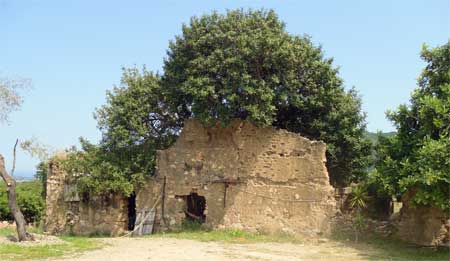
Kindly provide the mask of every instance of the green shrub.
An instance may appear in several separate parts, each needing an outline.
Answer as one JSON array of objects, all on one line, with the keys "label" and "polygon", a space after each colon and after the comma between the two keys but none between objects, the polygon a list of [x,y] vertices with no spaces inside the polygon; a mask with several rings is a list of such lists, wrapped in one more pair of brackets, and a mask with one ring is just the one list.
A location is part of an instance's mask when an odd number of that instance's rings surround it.
[{"label": "green shrub", "polygon": [[388,112],[387,117],[393,123],[397,130],[394,136],[387,138],[380,137],[376,150],[377,157],[375,166],[379,175],[380,185],[393,196],[399,197],[408,192],[412,192],[411,204],[426,206],[436,206],[450,215],[450,88],[450,40],[445,44],[435,48],[424,47],[420,56],[427,64],[418,79],[418,87],[413,91],[409,104],[400,105],[397,110]]},{"label": "green shrub", "polygon": [[[18,204],[25,218],[28,223],[34,223],[39,222],[41,218],[45,211],[45,201],[42,195],[42,184],[38,181],[29,181],[17,183],[17,190]],[[14,220],[8,206],[7,192],[4,184],[2,183],[0,186],[0,220]]]},{"label": "green shrub", "polygon": [[385,220],[389,218],[393,211],[392,197],[384,186],[379,173],[375,170],[368,174],[368,179],[364,183],[367,188],[367,193],[368,197],[367,204],[366,213],[371,219]]},{"label": "green shrub", "polygon": [[201,222],[186,219],[184,220],[183,221],[181,227],[183,231],[196,231],[203,230]]}]

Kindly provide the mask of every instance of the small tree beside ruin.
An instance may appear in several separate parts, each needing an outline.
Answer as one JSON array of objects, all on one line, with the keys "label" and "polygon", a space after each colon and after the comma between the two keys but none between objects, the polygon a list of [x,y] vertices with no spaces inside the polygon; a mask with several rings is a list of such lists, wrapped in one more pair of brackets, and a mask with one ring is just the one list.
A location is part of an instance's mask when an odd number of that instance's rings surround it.
[{"label": "small tree beside ruin", "polygon": [[353,225],[354,230],[355,234],[355,242],[358,242],[359,236],[359,235],[367,226],[367,222],[365,217],[364,216],[363,211],[366,207],[366,202],[368,201],[368,197],[366,189],[364,185],[359,185],[355,187],[352,190],[350,201],[350,207],[354,210]]},{"label": "small tree beside ruin", "polygon": [[[26,222],[24,216],[17,203],[16,182],[13,176],[16,162],[16,149],[20,141],[16,140],[13,151],[13,160],[11,172],[6,171],[4,156],[0,153],[0,174],[6,185],[8,194],[8,205],[16,223],[16,227],[19,241],[33,240],[32,236],[26,232]],[[0,79],[0,123],[8,122],[8,117],[11,112],[17,110],[21,105],[23,101],[18,91],[20,88],[24,88],[29,82],[28,80],[18,80]]]},{"label": "small tree beside ruin", "polygon": [[380,137],[380,141],[377,147],[377,156],[376,167],[379,174],[378,178],[381,185],[389,193],[394,196],[399,197],[410,191],[414,191],[414,196],[410,199],[414,205],[435,206],[450,215],[450,86],[450,41],[433,49],[424,45],[420,57],[427,63],[418,79],[418,87],[413,91],[409,104],[400,105],[397,110],[387,112],[387,118],[392,121],[397,130],[396,135],[389,137]]}]

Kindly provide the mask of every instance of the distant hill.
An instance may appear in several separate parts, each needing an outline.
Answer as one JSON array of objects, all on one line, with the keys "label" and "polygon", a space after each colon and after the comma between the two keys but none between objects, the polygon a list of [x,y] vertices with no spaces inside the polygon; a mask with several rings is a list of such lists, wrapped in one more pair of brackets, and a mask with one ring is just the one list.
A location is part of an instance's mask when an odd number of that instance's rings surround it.
[{"label": "distant hill", "polygon": [[16,170],[14,174],[14,179],[15,177],[16,181],[28,181],[33,180],[35,179],[34,175],[35,177],[36,170]]},{"label": "distant hill", "polygon": [[[376,144],[378,141],[378,133],[370,132],[365,131],[365,136],[369,138],[372,142],[374,144]],[[396,132],[381,132],[381,135],[384,137],[390,137],[396,134]]]},{"label": "distant hill", "polygon": [[27,176],[14,176],[15,180],[18,182],[34,181],[36,179],[32,176],[33,177]]}]

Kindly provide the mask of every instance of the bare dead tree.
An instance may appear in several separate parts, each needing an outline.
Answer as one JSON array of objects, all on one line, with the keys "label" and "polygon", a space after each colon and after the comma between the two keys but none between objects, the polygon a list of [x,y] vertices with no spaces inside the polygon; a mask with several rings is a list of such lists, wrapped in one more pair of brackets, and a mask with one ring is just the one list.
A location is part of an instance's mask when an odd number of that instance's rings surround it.
[{"label": "bare dead tree", "polygon": [[3,155],[0,154],[0,174],[6,185],[8,201],[8,205],[16,223],[16,228],[18,236],[19,241],[27,241],[34,240],[33,236],[26,232],[26,222],[22,213],[17,203],[16,185],[16,181],[13,177],[16,163],[16,151],[18,143],[17,139],[13,151],[13,165],[10,173],[8,174],[6,170],[5,163]]},{"label": "bare dead tree", "polygon": [[[26,232],[26,223],[23,214],[17,204],[16,181],[13,177],[16,164],[16,152],[19,141],[16,140],[13,151],[13,163],[12,168],[9,174],[6,170],[4,157],[0,153],[0,174],[6,185],[8,201],[8,205],[16,223],[16,227],[19,241],[33,240],[32,236]],[[0,125],[9,122],[8,117],[10,113],[19,109],[24,101],[20,91],[30,86],[31,82],[29,79],[19,78],[8,78],[0,77]]]}]

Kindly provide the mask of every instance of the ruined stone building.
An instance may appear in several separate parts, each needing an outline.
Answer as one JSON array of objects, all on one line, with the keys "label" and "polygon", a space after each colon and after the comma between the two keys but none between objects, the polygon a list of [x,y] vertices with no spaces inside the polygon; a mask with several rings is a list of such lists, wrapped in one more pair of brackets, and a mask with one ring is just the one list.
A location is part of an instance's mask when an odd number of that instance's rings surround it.
[{"label": "ruined stone building", "polygon": [[398,216],[394,220],[396,228],[396,236],[403,240],[417,245],[430,246],[445,246],[450,248],[450,219],[449,214],[435,206],[421,206],[413,205],[411,199],[416,192],[414,190],[410,190],[402,196],[403,205]]},{"label": "ruined stone building", "polygon": [[[169,148],[158,152],[156,175],[152,177],[130,197],[126,198],[119,195],[106,195],[93,197],[89,195],[78,195],[75,184],[70,183],[66,174],[58,165],[58,160],[50,162],[47,184],[47,204],[45,230],[50,233],[99,234],[120,235],[134,229],[136,213],[142,217],[152,217],[150,226],[146,232],[171,230],[179,229],[186,222],[192,220],[200,221],[203,226],[214,229],[238,229],[253,232],[294,234],[312,236],[330,233],[331,220],[337,209],[334,190],[330,184],[325,162],[325,143],[318,141],[311,141],[297,134],[271,127],[260,128],[244,121],[235,121],[225,128],[218,127],[206,128],[196,120],[188,120],[175,144]],[[404,198],[403,207],[396,222],[396,236],[403,240],[420,245],[449,245],[450,220],[447,214],[437,208],[429,207],[410,207],[408,193]]]},{"label": "ruined stone building", "polygon": [[[128,202],[126,198],[116,195],[97,197],[80,196],[76,191],[76,187],[68,181],[68,176],[58,165],[58,160],[52,160],[49,164],[49,170],[47,179],[46,208],[46,218],[44,224],[44,231],[53,234],[58,234],[65,233],[81,235],[104,234],[117,235],[127,231],[128,219]],[[56,158],[66,157],[63,155],[59,155]]]},{"label": "ruined stone building", "polygon": [[205,225],[212,228],[225,228],[242,229],[254,232],[275,233],[298,233],[312,235],[329,232],[329,222],[335,211],[335,200],[325,164],[325,146],[323,142],[311,141],[296,134],[270,127],[258,128],[247,122],[236,121],[226,128],[204,128],[198,121],[187,121],[178,141],[171,147],[158,153],[157,162],[157,174],[147,186],[138,192],[136,202],[138,210],[152,205],[165,188],[165,203],[157,206],[161,224],[170,227],[179,226],[188,215],[185,213],[187,201],[192,199],[196,193],[206,200],[205,217]]},{"label": "ruined stone building", "polygon": [[330,218],[334,215],[336,207],[333,188],[330,184],[325,162],[325,143],[318,141],[311,141],[297,134],[271,127],[260,128],[244,121],[234,121],[227,128],[218,127],[206,128],[196,120],[188,120],[175,144],[169,148],[158,152],[156,175],[148,180],[145,186],[136,191],[135,197],[125,198],[118,196],[85,199],[71,192],[74,188],[67,184],[66,175],[56,164],[51,165],[48,179],[47,214],[46,230],[52,233],[69,232],[78,234],[105,233],[116,235],[126,232],[131,226],[133,213],[148,210],[155,206],[154,223],[153,230],[179,229],[186,220],[198,220],[206,227],[217,229],[240,229],[252,232],[312,235],[326,234],[330,232]]}]

